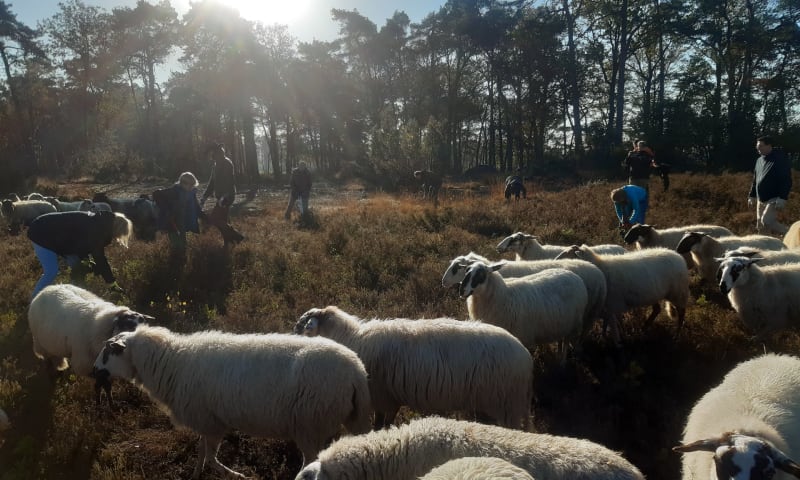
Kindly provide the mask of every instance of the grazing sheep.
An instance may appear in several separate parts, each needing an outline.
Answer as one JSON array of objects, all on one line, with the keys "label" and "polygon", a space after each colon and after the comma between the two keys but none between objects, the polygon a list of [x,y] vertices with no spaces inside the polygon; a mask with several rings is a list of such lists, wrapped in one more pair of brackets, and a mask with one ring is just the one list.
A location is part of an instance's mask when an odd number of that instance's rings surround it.
[{"label": "grazing sheep", "polygon": [[[503,253],[511,251],[515,253],[517,260],[530,260],[553,259],[559,255],[568,246],[550,245],[543,245],[538,242],[538,237],[521,232],[517,232],[505,238],[498,244],[496,248],[498,252]],[[621,245],[605,244],[603,245],[591,246],[592,250],[601,254],[623,254],[627,251]]]},{"label": "grazing sheep", "polygon": [[110,198],[104,193],[98,193],[93,196],[92,201],[96,203],[105,203],[109,205],[112,211],[122,213],[133,222],[135,238],[146,241],[152,241],[156,239],[157,223],[157,212],[154,202],[146,195],[142,195],[138,198],[134,199],[114,199]]},{"label": "grazing sheep", "polygon": [[726,294],[730,303],[746,327],[756,333],[756,339],[761,339],[771,333],[800,322],[800,264],[795,263],[762,267],[757,266],[758,258],[738,257],[732,257],[722,260],[719,271],[719,286],[722,293]]},{"label": "grazing sheep", "polygon": [[759,479],[787,480],[800,477],[800,466],[795,459],[800,459],[800,358],[786,355],[767,354],[741,363],[729,372],[720,384],[705,394],[693,407],[685,426],[682,444],[672,449],[684,453],[682,461],[682,479],[754,480]]},{"label": "grazing sheep", "polygon": [[659,301],[666,300],[669,304],[668,313],[671,317],[677,313],[679,333],[684,322],[686,309],[689,298],[689,274],[683,258],[671,250],[663,248],[654,248],[635,251],[622,255],[598,255],[585,245],[579,247],[573,246],[563,252],[558,258],[575,258],[588,261],[598,267],[605,274],[607,283],[607,296],[604,310],[610,322],[615,341],[620,342],[619,327],[619,319],[623,313],[633,308],[651,305],[652,311],[645,323],[649,325],[661,311]]},{"label": "grazing sheep", "polygon": [[733,236],[716,239],[704,232],[689,232],[684,235],[675,249],[681,256],[691,252],[693,262],[697,265],[698,273],[701,279],[712,282],[716,277],[716,273],[719,266],[719,258],[723,256],[725,251],[742,247],[751,247],[763,250],[781,250],[786,248],[782,241],[773,237],[763,235]]},{"label": "grazing sheep", "polygon": [[[33,351],[38,358],[45,360],[57,370],[64,370],[71,366],[76,375],[89,376],[92,372],[93,364],[107,339],[123,331],[133,331],[138,325],[154,319],[152,317],[138,313],[124,306],[118,306],[102,299],[91,292],[70,284],[59,284],[46,287],[33,298],[28,311],[28,320],[33,340]],[[113,407],[110,384],[104,384],[109,404]],[[100,402],[100,383],[95,386],[96,394],[96,404]]]},{"label": "grazing sheep", "polygon": [[795,249],[800,247],[800,220],[792,224],[789,228],[787,232],[784,236],[783,241],[787,248],[791,249]]},{"label": "grazing sheep", "polygon": [[215,456],[227,430],[236,429],[250,435],[292,439],[303,454],[303,465],[316,458],[317,454],[339,431],[343,423],[350,432],[363,433],[370,429],[370,403],[366,369],[354,352],[331,340],[282,334],[256,334],[240,335],[215,331],[207,331],[186,335],[174,333],[162,327],[141,327],[133,332],[124,332],[109,340],[95,362],[97,378],[117,377],[133,381],[168,413],[173,424],[191,429],[201,437],[199,458],[191,478],[198,478],[207,460],[219,473],[243,477],[221,464]]},{"label": "grazing sheep", "polygon": [[16,202],[7,199],[2,201],[0,205],[0,212],[8,224],[8,232],[13,235],[19,234],[22,226],[27,226],[36,218],[41,215],[48,213],[52,213],[56,211],[55,207],[47,201],[39,200],[24,200]]},{"label": "grazing sheep", "polygon": [[[589,329],[595,320],[600,317],[605,304],[607,289],[605,275],[594,265],[586,261],[568,259],[560,260],[546,260],[528,261],[498,262],[501,266],[498,272],[505,279],[524,277],[547,269],[562,268],[578,275],[584,283],[588,293],[587,304],[584,319],[584,328]],[[442,285],[447,288],[462,282],[469,266],[476,261],[491,264],[489,260],[477,254],[471,252],[467,255],[456,257],[449,265],[442,278]]]},{"label": "grazing sheep", "polygon": [[415,411],[430,413],[458,411],[476,411],[489,417],[500,425],[515,428],[526,427],[532,399],[533,361],[525,347],[507,331],[493,325],[445,318],[413,320],[409,319],[363,320],[348,314],[333,305],[322,309],[312,309],[303,314],[295,326],[295,333],[311,336],[320,335],[334,340],[355,351],[363,361],[370,378],[370,393],[375,412],[375,427],[381,428],[392,423],[400,407],[405,404]]},{"label": "grazing sheep", "polygon": [[465,457],[451,460],[435,468],[419,480],[484,480],[488,479],[503,480],[535,480],[526,471],[505,460],[493,457]]},{"label": "grazing sheep", "polygon": [[578,341],[583,330],[583,321],[588,299],[587,289],[580,277],[574,273],[563,269],[549,269],[524,277],[506,280],[497,272],[503,264],[487,265],[481,262],[475,262],[468,269],[460,285],[460,296],[466,300],[470,318],[499,326],[507,330],[521,341],[531,351],[537,345],[558,341],[562,355],[562,364],[566,358],[565,339]]},{"label": "grazing sheep", "polygon": [[295,480],[332,480],[337,479],[364,480],[414,480],[434,468],[451,460],[466,457],[497,457],[521,468],[538,480],[644,480],[638,469],[618,454],[598,444],[586,440],[517,431],[500,427],[436,417],[427,417],[411,421],[408,425],[353,437],[341,438],[319,453],[318,460],[301,471]]}]

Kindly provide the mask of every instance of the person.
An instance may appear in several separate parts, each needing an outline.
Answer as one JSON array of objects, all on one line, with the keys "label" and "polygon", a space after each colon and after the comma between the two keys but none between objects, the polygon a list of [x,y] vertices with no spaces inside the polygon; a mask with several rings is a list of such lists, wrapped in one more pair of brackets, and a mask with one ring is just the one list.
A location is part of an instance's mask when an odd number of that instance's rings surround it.
[{"label": "person", "polygon": [[35,285],[31,299],[45,287],[53,283],[59,271],[58,256],[64,257],[74,276],[78,273],[82,261],[87,262],[92,272],[101,276],[115,291],[122,292],[112,271],[105,255],[105,248],[115,241],[126,248],[133,231],[132,222],[122,214],[108,211],[87,212],[83,211],[70,211],[45,214],[38,217],[32,222],[27,232],[28,237],[33,244],[34,251],[43,268],[43,274]]},{"label": "person", "polygon": [[640,186],[629,184],[611,191],[611,198],[614,203],[615,212],[619,222],[620,231],[624,233],[634,224],[639,223],[644,224],[646,213],[648,206],[648,196],[646,190]]},{"label": "person", "polygon": [[291,212],[298,198],[301,200],[301,216],[305,216],[308,212],[308,205],[312,182],[311,174],[305,162],[301,161],[296,168],[292,169],[290,180],[290,199],[285,214],[285,219],[289,220],[291,216]]},{"label": "person", "polygon": [[226,246],[241,242],[245,237],[230,225],[230,208],[235,199],[236,192],[234,167],[231,159],[227,157],[223,144],[219,143],[210,148],[213,165],[209,182],[200,202],[201,208],[212,194],[217,200],[212,212],[207,217],[210,223],[219,229]]},{"label": "person", "polygon": [[667,192],[670,185],[670,180],[669,175],[671,168],[671,164],[667,163],[660,162],[654,164],[662,181],[663,192]]},{"label": "person", "polygon": [[183,172],[173,186],[153,192],[153,200],[159,208],[159,215],[158,219],[159,229],[168,232],[172,252],[183,259],[185,255],[187,242],[186,237],[187,232],[200,233],[199,223],[198,219],[204,217],[197,195],[198,181],[194,174],[190,172]]},{"label": "person", "polygon": [[632,185],[636,185],[643,188],[649,193],[649,179],[651,167],[655,164],[654,160],[655,156],[652,150],[646,146],[646,142],[638,140],[633,143],[633,148],[625,158],[624,165],[628,170],[628,184]]},{"label": "person", "polygon": [[759,156],[756,160],[751,188],[748,197],[748,206],[756,205],[756,229],[758,233],[772,233],[782,235],[786,233],[788,228],[777,220],[777,211],[785,206],[792,186],[791,165],[780,150],[773,147],[774,141],[772,137],[767,135],[757,138],[756,146]]},{"label": "person", "polygon": [[504,195],[506,200],[509,200],[512,195],[515,195],[515,200],[519,200],[521,194],[526,200],[527,196],[527,192],[524,184],[524,180],[521,174],[521,168],[517,167],[515,174],[507,177],[505,181],[505,186]]},{"label": "person", "polygon": [[435,206],[438,205],[438,194],[442,184],[442,178],[439,174],[429,170],[418,170],[414,172],[414,177],[421,181],[421,189],[423,193],[423,197],[432,199]]}]

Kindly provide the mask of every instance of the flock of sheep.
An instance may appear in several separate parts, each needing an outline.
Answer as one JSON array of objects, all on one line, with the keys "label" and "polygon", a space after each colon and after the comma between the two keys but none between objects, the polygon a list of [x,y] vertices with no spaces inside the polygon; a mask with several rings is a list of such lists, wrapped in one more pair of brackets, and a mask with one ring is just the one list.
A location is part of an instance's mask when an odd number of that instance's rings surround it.
[{"label": "flock of sheep", "polygon": [[[148,324],[153,318],[106,301],[81,288],[67,284],[47,286],[32,300],[28,314],[34,353],[56,371],[71,367],[76,374],[95,378],[97,403],[103,389],[111,406],[111,378],[134,382],[168,413],[173,423],[199,433],[201,444],[192,478],[198,478],[207,464],[227,477],[243,477],[218,461],[217,452],[225,434],[233,429],[255,436],[291,439],[304,457],[298,480],[371,479],[643,479],[641,472],[619,454],[587,440],[527,432],[533,393],[533,349],[556,342],[565,363],[568,348],[577,348],[599,319],[611,328],[612,341],[621,342],[619,324],[623,313],[638,307],[651,307],[648,324],[660,313],[662,300],[680,332],[688,305],[690,269],[696,268],[702,280],[717,283],[746,327],[761,337],[797,323],[800,311],[800,253],[795,226],[783,241],[760,235],[739,237],[720,225],[695,225],[667,229],[635,224],[624,238],[636,248],[630,251],[618,245],[560,246],[540,244],[535,236],[518,232],[499,242],[497,252],[515,254],[516,260],[495,262],[471,252],[453,259],[444,271],[442,286],[458,287],[471,319],[363,319],[332,306],[310,309],[297,320],[293,333],[239,334],[211,331],[184,334]],[[800,414],[800,358],[769,354],[739,364],[697,403],[688,418],[681,444],[674,449],[683,453],[683,479],[800,479],[800,474]],[[3,215],[10,219],[34,199],[3,202]],[[403,426],[392,426],[402,405],[421,415]],[[454,420],[438,416],[458,412],[474,415],[480,422]],[[0,429],[7,423],[0,410]]]}]

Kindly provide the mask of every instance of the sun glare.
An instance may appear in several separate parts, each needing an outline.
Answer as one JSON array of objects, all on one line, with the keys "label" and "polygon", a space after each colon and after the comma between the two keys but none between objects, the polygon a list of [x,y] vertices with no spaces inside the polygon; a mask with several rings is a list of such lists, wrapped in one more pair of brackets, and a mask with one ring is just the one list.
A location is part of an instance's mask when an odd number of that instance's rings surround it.
[{"label": "sun glare", "polygon": [[303,16],[308,14],[311,0],[222,0],[220,1],[238,10],[243,18],[254,21],[259,21],[265,24],[284,24],[288,25],[300,20]]}]

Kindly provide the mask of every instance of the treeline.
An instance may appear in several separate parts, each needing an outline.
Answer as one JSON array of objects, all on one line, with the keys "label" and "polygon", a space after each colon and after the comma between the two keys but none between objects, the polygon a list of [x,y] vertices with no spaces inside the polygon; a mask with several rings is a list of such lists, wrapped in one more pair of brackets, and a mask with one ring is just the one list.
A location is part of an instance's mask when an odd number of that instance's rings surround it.
[{"label": "treeline", "polygon": [[[795,159],[800,151],[800,7],[796,0],[451,0],[415,25],[399,10],[380,27],[356,11],[331,10],[331,21],[339,23],[340,37],[330,42],[299,43],[285,27],[243,20],[236,11],[209,0],[195,2],[182,17],[167,0],[107,10],[75,0],[63,1],[53,16],[33,27],[19,22],[10,4],[0,0],[0,50],[5,76],[0,95],[0,155],[4,164],[0,190],[16,189],[25,179],[44,174],[109,180],[151,175],[173,177],[180,171],[208,172],[207,146],[224,141],[243,181],[254,183],[264,176],[281,176],[302,159],[324,172],[393,178],[420,167],[453,174],[482,163],[506,171],[516,168],[607,168],[618,164],[631,139],[644,138],[653,146],[659,160],[706,171],[751,168],[756,134],[771,132]],[[168,78],[158,72],[173,69]]]}]

